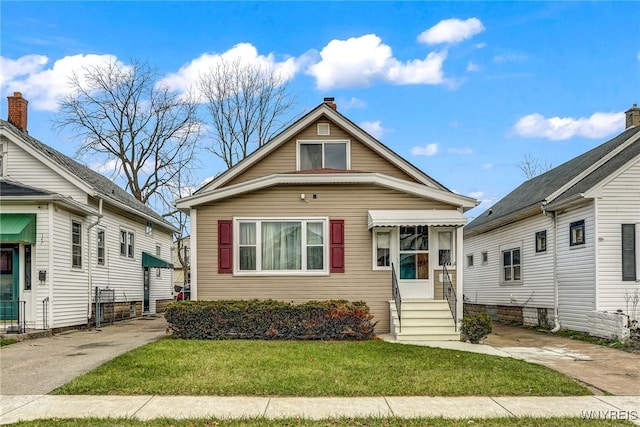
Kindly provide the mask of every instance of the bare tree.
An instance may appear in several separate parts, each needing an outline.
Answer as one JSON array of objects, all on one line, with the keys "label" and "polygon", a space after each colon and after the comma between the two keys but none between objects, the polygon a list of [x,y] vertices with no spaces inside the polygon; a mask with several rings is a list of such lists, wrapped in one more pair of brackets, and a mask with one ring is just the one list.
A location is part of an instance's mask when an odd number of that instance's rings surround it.
[{"label": "bare tree", "polygon": [[552,169],[552,165],[545,160],[543,164],[538,158],[533,157],[531,154],[525,154],[523,160],[518,163],[518,167],[521,171],[523,175],[527,180],[535,177],[539,175]]},{"label": "bare tree", "polygon": [[145,63],[134,60],[131,65],[125,66],[115,61],[84,68],[81,74],[75,73],[70,78],[71,94],[63,98],[59,104],[60,113],[55,123],[59,130],[68,127],[76,131],[75,135],[80,142],[77,155],[93,154],[105,162],[114,162],[114,174],[124,179],[127,191],[140,201],[158,208],[163,205],[163,189],[172,183],[178,175],[191,167],[200,126],[197,120],[197,104],[187,97],[170,92],[168,88],[158,83],[158,72]]},{"label": "bare tree", "polygon": [[295,100],[288,90],[286,81],[273,68],[244,64],[240,60],[230,61],[222,59],[200,77],[199,86],[212,121],[212,144],[207,148],[224,161],[227,167],[231,167],[244,158],[254,150],[265,144],[270,138],[290,124],[292,119],[286,120],[286,113],[293,107]]}]

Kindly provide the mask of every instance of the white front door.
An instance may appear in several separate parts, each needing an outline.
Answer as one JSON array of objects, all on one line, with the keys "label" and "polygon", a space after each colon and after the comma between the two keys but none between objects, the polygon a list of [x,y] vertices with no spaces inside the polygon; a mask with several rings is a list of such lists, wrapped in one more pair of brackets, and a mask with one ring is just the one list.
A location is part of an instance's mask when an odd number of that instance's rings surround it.
[{"label": "white front door", "polygon": [[430,258],[429,226],[402,226],[398,228],[398,238],[397,251],[395,255],[400,291],[403,299],[433,299],[432,272],[431,262],[433,262]]}]

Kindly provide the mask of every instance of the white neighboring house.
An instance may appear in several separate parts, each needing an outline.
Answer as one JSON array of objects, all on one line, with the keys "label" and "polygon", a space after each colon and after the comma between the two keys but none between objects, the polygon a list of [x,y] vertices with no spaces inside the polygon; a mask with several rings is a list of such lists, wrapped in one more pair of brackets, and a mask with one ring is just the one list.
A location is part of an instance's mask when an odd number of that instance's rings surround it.
[{"label": "white neighboring house", "polygon": [[464,278],[465,300],[468,309],[487,309],[498,319],[527,325],[576,330],[607,337],[622,337],[628,318],[617,314],[622,312],[638,320],[640,308],[632,299],[640,293],[640,110],[635,103],[626,113],[626,129],[613,139],[545,173],[525,182],[466,226],[464,230],[465,259]]},{"label": "white neighboring house", "polygon": [[172,300],[172,266],[169,261],[174,227],[163,218],[102,175],[84,166],[27,134],[27,101],[17,92],[9,98],[9,121],[0,120],[0,233],[1,241],[0,264],[0,329],[54,329],[88,324],[94,316],[96,289],[111,289],[115,299],[112,313],[116,319],[163,311],[166,304]]}]

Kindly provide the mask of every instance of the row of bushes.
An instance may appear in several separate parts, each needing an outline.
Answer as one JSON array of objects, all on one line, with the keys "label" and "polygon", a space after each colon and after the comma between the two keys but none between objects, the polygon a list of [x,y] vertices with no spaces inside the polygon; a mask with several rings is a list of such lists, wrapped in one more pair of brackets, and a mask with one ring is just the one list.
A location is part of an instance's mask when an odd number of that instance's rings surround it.
[{"label": "row of bushes", "polygon": [[171,304],[167,307],[165,315],[171,329],[177,337],[187,339],[209,339],[213,340],[232,339],[323,340],[364,340],[373,338],[375,323],[367,305],[363,302],[350,302],[342,300],[314,301],[301,304],[296,304],[273,300],[222,300],[220,301],[184,301]]}]

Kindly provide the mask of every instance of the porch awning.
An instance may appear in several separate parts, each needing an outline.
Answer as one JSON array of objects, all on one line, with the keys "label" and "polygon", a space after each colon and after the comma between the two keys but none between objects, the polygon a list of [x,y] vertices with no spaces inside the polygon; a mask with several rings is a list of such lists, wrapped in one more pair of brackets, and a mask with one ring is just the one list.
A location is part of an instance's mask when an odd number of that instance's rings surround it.
[{"label": "porch awning", "polygon": [[36,214],[0,214],[0,241],[3,243],[15,243],[19,242],[28,243],[36,243]]},{"label": "porch awning", "polygon": [[437,210],[372,210],[368,211],[368,228],[384,226],[415,226],[419,225],[438,226],[464,226],[467,222],[466,216],[456,210]]},{"label": "porch awning", "polygon": [[142,252],[142,267],[156,268],[160,268],[173,269],[173,264],[172,264],[146,252]]}]

